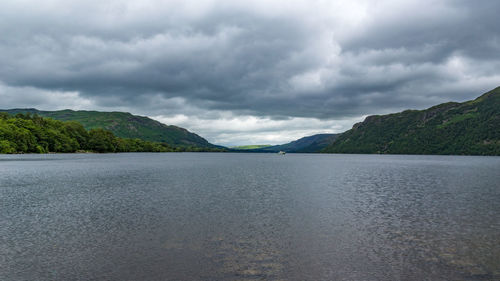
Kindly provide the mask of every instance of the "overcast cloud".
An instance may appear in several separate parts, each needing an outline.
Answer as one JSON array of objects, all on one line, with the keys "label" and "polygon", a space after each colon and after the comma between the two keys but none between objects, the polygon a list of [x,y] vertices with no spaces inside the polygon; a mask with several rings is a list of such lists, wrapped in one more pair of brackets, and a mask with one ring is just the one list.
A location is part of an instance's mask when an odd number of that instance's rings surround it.
[{"label": "overcast cloud", "polygon": [[308,134],[344,131],[367,115],[387,113],[409,108],[421,109],[442,102],[472,99],[486,91],[500,85],[500,1],[244,1],[37,1],[3,0],[0,4],[0,108],[29,107],[50,110],[67,108],[76,109],[121,110],[152,117],[164,122],[185,127],[218,144],[282,143]]}]

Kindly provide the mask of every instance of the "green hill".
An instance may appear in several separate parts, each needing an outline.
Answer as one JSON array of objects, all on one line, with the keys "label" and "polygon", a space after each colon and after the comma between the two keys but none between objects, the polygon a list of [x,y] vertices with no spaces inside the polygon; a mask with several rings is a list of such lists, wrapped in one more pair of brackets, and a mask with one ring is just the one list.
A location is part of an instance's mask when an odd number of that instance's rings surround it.
[{"label": "green hill", "polygon": [[13,109],[9,110],[0,110],[9,114],[26,113],[37,114],[43,117],[48,117],[62,121],[76,121],[82,124],[88,130],[99,128],[111,131],[116,136],[122,138],[141,139],[146,141],[159,142],[164,142],[174,146],[215,148],[217,147],[198,135],[190,132],[183,128],[171,125],[166,125],[150,118],[146,117],[133,115],[125,112],[109,112],[64,110],[56,111],[42,111],[35,109]]},{"label": "green hill", "polygon": [[109,131],[99,128],[88,131],[79,123],[74,121],[61,121],[29,114],[17,114],[13,116],[4,112],[0,112],[0,153],[38,153],[61,152],[68,153],[80,151],[93,152],[161,152],[182,151],[182,149],[172,147],[165,143],[160,143],[152,142],[136,139],[131,139],[117,138]]},{"label": "green hill", "polygon": [[330,145],[325,148],[322,152],[335,153],[377,153],[400,154],[446,154],[469,155],[500,155],[500,86],[474,100],[462,103],[451,102],[438,105],[425,110],[407,110],[396,114],[368,116],[363,122],[355,124],[352,128],[341,135]]}]

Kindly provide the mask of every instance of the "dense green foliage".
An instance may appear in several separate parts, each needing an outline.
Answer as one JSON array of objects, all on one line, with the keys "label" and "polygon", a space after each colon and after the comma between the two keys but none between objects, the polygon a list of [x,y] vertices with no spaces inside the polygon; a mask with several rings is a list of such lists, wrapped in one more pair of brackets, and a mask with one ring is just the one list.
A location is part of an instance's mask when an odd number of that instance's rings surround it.
[{"label": "dense green foliage", "polygon": [[222,148],[211,144],[203,138],[182,128],[175,126],[163,124],[147,117],[138,116],[123,112],[74,111],[72,110],[48,111],[42,111],[34,109],[13,109],[4,111],[11,114],[24,113],[29,113],[51,118],[56,120],[67,121],[75,121],[81,124],[88,130],[101,128],[110,131],[116,136],[122,138],[140,139],[155,142],[162,142],[167,143],[173,146],[212,148]]},{"label": "dense green foliage", "polygon": [[0,112],[0,153],[36,153],[63,152],[67,153],[81,151],[104,152],[160,152],[183,151],[216,151],[219,149],[194,147],[173,147],[168,144],[164,143],[146,141],[139,139],[118,138],[112,132],[99,128],[87,131],[80,123],[73,121],[61,121],[43,117],[36,115],[18,113],[14,117],[4,112]]},{"label": "dense green foliage", "polygon": [[447,103],[435,106],[425,110],[408,110],[400,113],[378,116],[369,116],[362,122],[354,125],[352,129],[344,133],[325,149],[324,152],[335,153],[379,153],[402,154],[446,154],[469,155],[500,155],[500,86],[472,101],[461,103]]}]

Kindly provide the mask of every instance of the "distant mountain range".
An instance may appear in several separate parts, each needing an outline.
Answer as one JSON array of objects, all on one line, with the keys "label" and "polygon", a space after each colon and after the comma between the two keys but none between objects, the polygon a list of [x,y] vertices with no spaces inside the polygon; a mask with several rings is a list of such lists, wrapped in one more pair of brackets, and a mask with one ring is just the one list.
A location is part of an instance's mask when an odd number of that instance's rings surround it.
[{"label": "distant mountain range", "polygon": [[232,147],[235,151],[242,150],[246,152],[276,152],[283,151],[291,153],[305,153],[318,152],[334,141],[338,134],[317,134],[315,135],[306,137],[284,144],[271,146],[267,145],[255,146],[250,146]]},{"label": "distant mountain range", "polygon": [[166,125],[150,118],[141,116],[134,115],[124,112],[109,112],[64,110],[56,111],[43,111],[35,109],[12,109],[8,110],[0,110],[0,112],[6,112],[10,114],[25,113],[37,114],[41,116],[63,121],[76,121],[82,124],[87,130],[99,128],[102,128],[110,131],[120,138],[137,138],[148,141],[159,142],[164,142],[174,146],[197,147],[212,148],[221,147],[212,144],[198,135],[183,128],[171,125]]},{"label": "distant mountain range", "polygon": [[237,150],[250,150],[261,149],[266,147],[270,147],[272,145],[244,145],[240,146],[235,146],[229,147],[230,149]]},{"label": "distant mountain range", "polygon": [[486,93],[474,100],[461,103],[451,102],[438,105],[425,110],[407,110],[400,113],[385,115],[376,115],[367,117],[363,122],[355,124],[353,128],[338,136],[332,143],[321,151],[331,153],[376,153],[399,154],[435,154],[478,155],[500,155],[500,87]]}]

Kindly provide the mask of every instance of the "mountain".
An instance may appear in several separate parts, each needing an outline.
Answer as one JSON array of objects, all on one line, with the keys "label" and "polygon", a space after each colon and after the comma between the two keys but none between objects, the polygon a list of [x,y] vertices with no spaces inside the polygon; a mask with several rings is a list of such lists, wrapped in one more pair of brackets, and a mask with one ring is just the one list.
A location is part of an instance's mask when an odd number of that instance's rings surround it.
[{"label": "mountain", "polygon": [[26,113],[37,114],[41,116],[63,121],[76,121],[82,124],[87,130],[99,128],[105,129],[110,131],[116,136],[122,138],[137,138],[147,141],[160,142],[164,142],[174,146],[215,148],[217,147],[198,135],[190,132],[183,128],[171,125],[166,125],[150,118],[141,116],[134,115],[124,112],[109,112],[64,110],[56,111],[42,111],[35,109],[12,109],[8,110],[0,110],[9,114]]},{"label": "mountain", "polygon": [[470,155],[500,155],[500,87],[486,93],[474,100],[461,103],[451,102],[438,105],[425,110],[407,110],[400,113],[385,115],[376,115],[367,117],[363,122],[355,124],[352,128],[341,135],[330,145],[325,148],[322,152],[335,153],[377,153],[400,154],[447,154]]},{"label": "mountain", "polygon": [[242,146],[237,146],[229,147],[230,149],[239,150],[251,150],[264,148],[272,146],[270,145],[244,145]]},{"label": "mountain", "polygon": [[256,152],[275,152],[282,151],[296,153],[311,153],[320,151],[334,141],[338,134],[318,134],[310,136],[304,137],[286,144],[271,146],[266,147],[254,150]]}]

